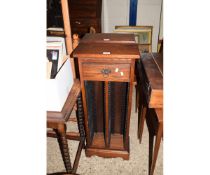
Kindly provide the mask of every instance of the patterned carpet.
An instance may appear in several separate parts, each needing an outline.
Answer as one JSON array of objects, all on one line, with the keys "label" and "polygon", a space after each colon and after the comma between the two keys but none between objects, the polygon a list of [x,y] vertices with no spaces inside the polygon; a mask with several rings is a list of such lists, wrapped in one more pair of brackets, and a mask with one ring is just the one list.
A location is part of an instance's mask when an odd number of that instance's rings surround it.
[{"label": "patterned carpet", "polygon": [[[121,158],[111,158],[107,159],[95,156],[88,158],[85,155],[84,149],[82,152],[78,168],[76,173],[83,175],[141,175],[148,175],[148,157],[149,149],[148,151],[149,144],[149,140],[148,131],[145,123],[142,141],[140,145],[137,136],[137,127],[138,117],[134,110],[134,106],[135,92],[133,98],[132,111],[131,115],[130,130],[130,160],[124,160]],[[47,138],[47,173],[64,172],[65,170],[59,148],[56,138]],[[156,164],[154,175],[163,175],[163,143],[161,143],[157,161]],[[68,141],[71,159],[71,162],[73,162],[76,153],[78,142],[74,141]],[[68,130],[74,131],[78,129],[77,128],[76,124],[72,122],[69,122],[67,131]]]}]

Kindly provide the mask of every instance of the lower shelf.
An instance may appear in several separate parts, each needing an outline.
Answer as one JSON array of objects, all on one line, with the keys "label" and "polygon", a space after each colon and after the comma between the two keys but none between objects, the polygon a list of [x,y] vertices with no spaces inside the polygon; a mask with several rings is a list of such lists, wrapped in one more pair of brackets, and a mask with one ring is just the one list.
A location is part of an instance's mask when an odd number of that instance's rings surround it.
[{"label": "lower shelf", "polygon": [[95,155],[100,157],[107,158],[115,158],[120,157],[124,159],[125,160],[129,160],[129,151],[112,150],[108,149],[101,149],[91,148],[87,148],[85,151],[87,157],[90,157]]},{"label": "lower shelf", "polygon": [[124,148],[123,135],[119,134],[111,134],[111,136],[110,145],[106,147],[105,144],[104,138],[104,134],[101,132],[96,132],[98,133],[94,133],[93,139],[92,141],[91,148],[104,148],[109,149],[120,150],[124,150]]},{"label": "lower shelf", "polygon": [[113,134],[112,133],[109,147],[106,147],[105,145],[104,138],[104,134],[102,133],[94,133],[94,135],[92,143],[90,147],[86,147],[86,148],[85,152],[87,157],[89,157],[95,155],[100,157],[109,158],[113,158],[120,157],[124,159],[125,160],[129,160],[129,143],[127,149],[124,148],[123,144],[123,135],[119,134]]},{"label": "lower shelf", "polygon": [[98,148],[105,148],[104,135],[102,132],[98,132],[94,133],[94,134],[92,142],[91,147]]},{"label": "lower shelf", "polygon": [[119,134],[111,134],[110,147],[110,149],[123,150],[124,150],[124,148],[123,135]]}]

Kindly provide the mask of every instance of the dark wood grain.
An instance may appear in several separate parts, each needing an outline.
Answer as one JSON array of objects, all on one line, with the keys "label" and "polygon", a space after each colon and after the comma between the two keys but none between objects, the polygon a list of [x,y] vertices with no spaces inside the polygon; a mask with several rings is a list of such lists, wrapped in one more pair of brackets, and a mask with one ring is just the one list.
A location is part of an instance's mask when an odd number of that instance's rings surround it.
[{"label": "dark wood grain", "polygon": [[[146,54],[142,54],[141,62],[139,62],[138,69],[139,69],[139,73],[142,74],[140,78],[143,78],[140,80],[143,84],[143,89],[147,103],[150,108],[161,108],[163,105],[163,59],[162,54],[155,54],[150,53]],[[142,64],[141,68],[140,69],[140,64]]]},{"label": "dark wood grain", "polygon": [[[96,64],[98,63],[93,64],[89,63],[85,63],[81,66],[83,66],[83,76],[84,80],[92,80],[101,81],[105,81],[109,80],[110,81],[120,81],[125,82],[129,81],[130,77],[130,64],[118,64],[104,63]],[[111,72],[107,74],[103,73],[103,70],[107,70]]]},{"label": "dark wood grain", "polygon": [[102,4],[102,0],[68,0],[69,4],[69,9],[70,13],[71,29],[73,34],[76,33],[81,37],[82,37],[87,33],[89,33],[90,27],[93,27],[97,33],[100,33],[101,31],[101,16]]},{"label": "dark wood grain", "polygon": [[114,133],[123,134],[124,132],[124,127],[126,116],[126,109],[127,103],[128,97],[127,99],[128,83],[126,82],[111,82],[111,106],[110,104],[111,112],[111,120],[112,118],[111,125],[111,132]]},{"label": "dark wood grain", "polygon": [[96,122],[95,120],[96,126],[95,131],[98,132],[103,132],[104,122],[104,113],[103,109],[104,103],[103,104],[104,95],[103,91],[104,87],[104,83],[103,82],[95,81],[94,82],[94,92],[93,97],[94,95],[94,100],[93,104],[95,109],[95,118]]},{"label": "dark wood grain", "polygon": [[[84,58],[100,58],[98,59],[105,58],[109,58],[126,59],[138,59],[140,54],[138,48],[137,44],[116,44],[98,43],[94,43],[88,44],[82,43],[78,45],[78,46],[73,52],[73,57]],[[105,52],[110,52],[110,54],[102,54]]]},{"label": "dark wood grain", "polygon": [[140,140],[140,144],[141,143],[144,125],[145,117],[146,112],[147,108],[163,108],[163,54],[161,53],[148,53],[146,54],[141,54],[141,60],[138,61],[136,74],[137,80],[139,97],[138,114],[139,121],[138,124],[138,136]]},{"label": "dark wood grain", "polygon": [[163,74],[163,70],[164,72],[163,65],[163,54],[161,53],[152,53],[153,57],[154,61],[155,60],[159,67],[161,72],[162,72],[162,76]]},{"label": "dark wood grain", "polygon": [[123,44],[132,43],[136,43],[135,39],[134,34],[126,34],[110,33],[100,33],[92,34],[88,33],[81,39],[80,43],[119,43]]}]

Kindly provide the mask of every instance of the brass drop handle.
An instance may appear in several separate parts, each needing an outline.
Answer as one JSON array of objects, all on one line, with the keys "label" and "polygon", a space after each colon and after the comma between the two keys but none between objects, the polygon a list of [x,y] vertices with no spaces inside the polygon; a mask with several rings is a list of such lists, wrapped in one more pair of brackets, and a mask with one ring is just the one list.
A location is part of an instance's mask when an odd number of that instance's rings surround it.
[{"label": "brass drop handle", "polygon": [[108,77],[111,72],[111,70],[109,69],[102,69],[101,72],[103,75],[103,77],[106,77],[104,78]]}]

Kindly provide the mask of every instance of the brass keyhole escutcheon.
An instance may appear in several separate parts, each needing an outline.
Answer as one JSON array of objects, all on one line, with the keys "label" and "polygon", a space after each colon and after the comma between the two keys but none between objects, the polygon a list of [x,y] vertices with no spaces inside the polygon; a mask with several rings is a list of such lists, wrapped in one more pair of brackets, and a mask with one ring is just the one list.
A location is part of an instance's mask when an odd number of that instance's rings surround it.
[{"label": "brass keyhole escutcheon", "polygon": [[106,77],[104,78],[109,77],[109,75],[111,72],[111,70],[109,69],[102,69],[101,72],[103,75],[103,77]]}]

